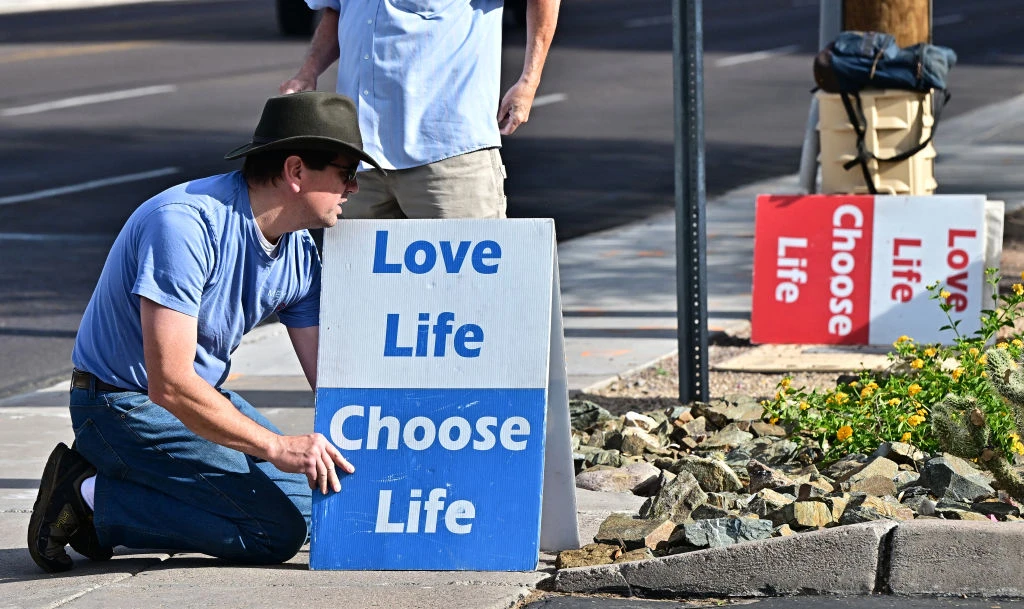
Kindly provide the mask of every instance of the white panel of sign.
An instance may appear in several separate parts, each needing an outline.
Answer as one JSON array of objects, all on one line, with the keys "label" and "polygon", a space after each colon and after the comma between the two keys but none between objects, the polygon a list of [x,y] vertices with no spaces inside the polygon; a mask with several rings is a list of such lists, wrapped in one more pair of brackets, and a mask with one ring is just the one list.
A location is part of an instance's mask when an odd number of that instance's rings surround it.
[{"label": "white panel of sign", "polygon": [[979,328],[980,311],[993,303],[982,303],[985,260],[985,197],[981,195],[937,195],[933,196],[889,196],[876,198],[872,252],[870,344],[887,344],[900,335],[907,335],[922,340],[935,334],[938,328],[949,323],[944,314],[927,289],[929,283],[938,281],[950,295],[947,299],[954,319],[960,319],[959,333],[969,335]]},{"label": "white panel of sign", "polygon": [[[549,302],[551,287],[550,264],[553,246],[553,221],[539,220],[458,220],[458,230],[453,232],[451,220],[419,220],[412,222],[363,220],[343,222],[327,233],[326,240],[344,240],[347,259],[324,277],[323,291],[338,295],[335,305],[321,310],[321,342],[344,342],[346,347],[322,355],[317,378],[321,387],[413,387],[514,388],[546,386],[549,321],[547,315],[524,315],[539,297]],[[367,312],[373,312],[381,323],[369,323]],[[444,368],[437,365],[439,358],[447,360]]]}]

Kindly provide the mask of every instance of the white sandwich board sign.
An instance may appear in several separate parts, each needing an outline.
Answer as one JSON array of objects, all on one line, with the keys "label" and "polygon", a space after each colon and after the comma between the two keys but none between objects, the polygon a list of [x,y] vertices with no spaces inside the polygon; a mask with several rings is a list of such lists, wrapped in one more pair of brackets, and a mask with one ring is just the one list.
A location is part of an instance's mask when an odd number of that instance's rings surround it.
[{"label": "white sandwich board sign", "polygon": [[357,469],[342,480],[342,492],[325,496],[314,492],[310,567],[316,569],[533,570],[540,551],[579,547],[553,220],[531,220],[347,220],[326,231],[315,429],[335,444]]}]

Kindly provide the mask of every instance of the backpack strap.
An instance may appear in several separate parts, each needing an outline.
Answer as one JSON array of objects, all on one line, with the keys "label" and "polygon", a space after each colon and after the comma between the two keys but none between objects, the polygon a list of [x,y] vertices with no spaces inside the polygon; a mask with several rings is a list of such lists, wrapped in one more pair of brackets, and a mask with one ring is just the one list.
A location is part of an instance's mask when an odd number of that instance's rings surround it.
[{"label": "backpack strap", "polygon": [[[866,119],[863,113],[861,98],[857,92],[840,92],[841,98],[849,120],[856,133],[857,139],[856,145],[857,149],[857,156],[843,165],[847,171],[859,163],[870,194],[878,195],[868,164],[868,160],[876,157],[866,149],[865,141],[866,131]],[[850,98],[851,94],[856,101],[856,111]]]},{"label": "backpack strap", "polygon": [[941,101],[934,110],[934,119],[931,131],[928,137],[918,144],[907,150],[887,158],[881,158],[868,151],[865,144],[866,130],[866,119],[864,115],[860,96],[856,92],[852,93],[856,101],[856,111],[849,98],[850,94],[842,93],[842,101],[848,117],[857,135],[857,156],[843,165],[844,169],[849,170],[855,165],[860,164],[870,193],[878,194],[866,161],[873,159],[880,162],[898,162],[908,159],[927,147],[934,137],[943,109],[951,98],[951,94],[946,89],[935,89],[936,93],[942,93]]}]

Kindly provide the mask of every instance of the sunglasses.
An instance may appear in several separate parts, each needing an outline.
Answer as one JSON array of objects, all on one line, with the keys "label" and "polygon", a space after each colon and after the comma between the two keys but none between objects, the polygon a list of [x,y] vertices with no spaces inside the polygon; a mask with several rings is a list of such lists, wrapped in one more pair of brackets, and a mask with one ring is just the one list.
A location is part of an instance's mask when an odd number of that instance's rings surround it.
[{"label": "sunglasses", "polygon": [[348,166],[339,165],[335,163],[327,163],[331,166],[343,170],[342,178],[347,182],[352,182],[356,180],[359,164]]}]

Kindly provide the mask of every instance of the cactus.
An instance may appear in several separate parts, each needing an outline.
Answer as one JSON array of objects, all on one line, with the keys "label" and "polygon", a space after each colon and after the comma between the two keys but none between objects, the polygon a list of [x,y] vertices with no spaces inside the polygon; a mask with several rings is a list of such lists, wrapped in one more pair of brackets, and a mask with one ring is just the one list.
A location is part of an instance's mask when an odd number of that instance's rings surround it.
[{"label": "cactus", "polygon": [[[980,465],[992,473],[1003,489],[1018,501],[1024,502],[1024,479],[1014,470],[1001,450],[993,447],[991,443],[991,433],[985,414],[972,397],[948,395],[945,399],[932,407],[932,424],[933,430],[944,450],[959,457],[977,460]],[[1024,438],[1024,371],[1004,349],[989,349],[987,363],[990,385],[1012,409],[1017,433]]]}]

